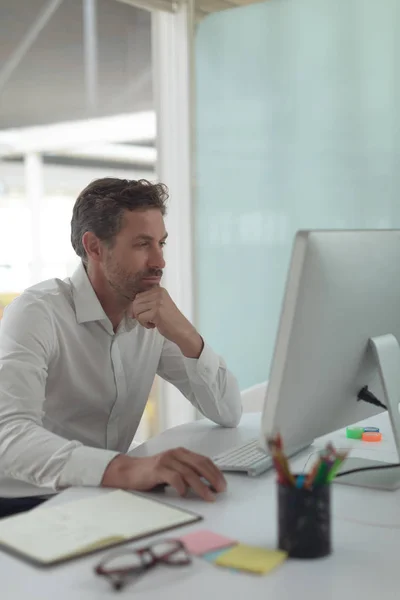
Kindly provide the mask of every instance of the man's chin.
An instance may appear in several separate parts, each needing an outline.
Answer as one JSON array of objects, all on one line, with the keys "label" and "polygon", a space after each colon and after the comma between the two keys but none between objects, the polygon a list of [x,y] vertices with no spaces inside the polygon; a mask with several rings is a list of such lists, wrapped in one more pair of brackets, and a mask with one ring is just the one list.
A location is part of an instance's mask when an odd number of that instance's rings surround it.
[{"label": "man's chin", "polygon": [[136,293],[142,293],[150,290],[156,287],[159,287],[159,283],[143,282],[141,282],[140,286],[138,286]]},{"label": "man's chin", "polygon": [[143,291],[151,289],[155,287],[159,287],[160,283],[160,278],[143,278],[141,281],[140,286],[143,287]]}]

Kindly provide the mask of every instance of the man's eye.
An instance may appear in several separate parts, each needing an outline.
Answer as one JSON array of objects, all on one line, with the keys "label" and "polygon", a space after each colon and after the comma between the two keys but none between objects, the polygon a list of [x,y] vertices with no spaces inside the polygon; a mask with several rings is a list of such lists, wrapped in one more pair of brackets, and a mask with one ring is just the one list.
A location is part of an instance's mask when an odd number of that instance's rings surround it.
[{"label": "man's eye", "polygon": [[161,243],[160,241],[160,246],[163,247],[165,247],[167,242],[166,241],[162,241]]}]

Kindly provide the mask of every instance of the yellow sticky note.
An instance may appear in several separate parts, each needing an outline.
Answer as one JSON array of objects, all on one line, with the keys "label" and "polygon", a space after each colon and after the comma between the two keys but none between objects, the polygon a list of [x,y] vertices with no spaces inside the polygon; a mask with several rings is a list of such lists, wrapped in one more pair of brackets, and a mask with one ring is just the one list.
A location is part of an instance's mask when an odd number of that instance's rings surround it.
[{"label": "yellow sticky note", "polygon": [[226,567],[249,571],[255,573],[264,574],[275,568],[287,558],[287,553],[279,550],[269,550],[264,548],[248,546],[248,545],[239,544],[234,547],[217,558],[215,564]]}]

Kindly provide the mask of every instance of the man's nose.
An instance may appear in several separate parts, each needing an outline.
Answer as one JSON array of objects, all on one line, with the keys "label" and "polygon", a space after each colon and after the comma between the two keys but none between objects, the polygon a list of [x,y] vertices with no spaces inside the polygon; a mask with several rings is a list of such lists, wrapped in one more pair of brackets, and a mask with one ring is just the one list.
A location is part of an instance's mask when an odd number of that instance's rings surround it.
[{"label": "man's nose", "polygon": [[153,268],[163,269],[164,268],[166,263],[165,262],[163,254],[163,249],[161,248],[155,248],[150,257],[149,262],[149,266]]}]

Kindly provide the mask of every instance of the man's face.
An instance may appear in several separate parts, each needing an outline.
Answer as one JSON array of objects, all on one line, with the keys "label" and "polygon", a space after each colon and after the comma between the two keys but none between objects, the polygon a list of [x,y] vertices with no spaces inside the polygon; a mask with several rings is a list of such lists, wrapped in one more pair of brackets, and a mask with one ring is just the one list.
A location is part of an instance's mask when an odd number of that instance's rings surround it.
[{"label": "man's face", "polygon": [[165,263],[163,256],[163,250],[167,236],[163,217],[160,211],[156,209],[139,211],[125,211],[120,232],[117,234],[114,244],[111,248],[104,248],[104,257],[102,263],[104,274],[109,284],[119,296],[125,299],[133,300],[137,293],[143,292],[159,285]]}]

